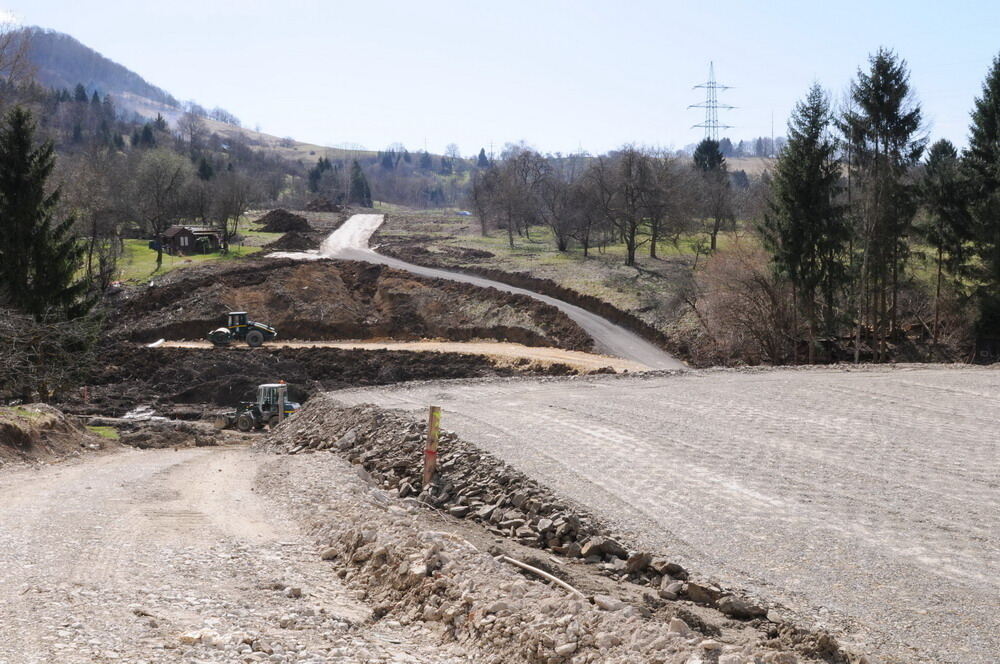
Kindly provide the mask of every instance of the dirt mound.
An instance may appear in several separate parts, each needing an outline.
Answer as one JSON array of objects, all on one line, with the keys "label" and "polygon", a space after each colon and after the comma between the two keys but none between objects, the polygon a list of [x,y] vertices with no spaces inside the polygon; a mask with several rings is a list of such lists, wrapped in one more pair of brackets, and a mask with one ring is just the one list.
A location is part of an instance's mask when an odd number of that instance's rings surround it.
[{"label": "dirt mound", "polygon": [[322,197],[318,197],[308,202],[304,207],[305,211],[316,212],[340,212],[344,210],[343,206],[334,203],[327,199]]},{"label": "dirt mound", "polygon": [[501,366],[481,355],[379,350],[359,351],[328,348],[267,348],[253,351],[243,348],[209,349],[149,348],[121,342],[102,351],[103,363],[89,375],[89,399],[85,404],[78,393],[62,406],[77,414],[120,416],[140,405],[151,405],[159,414],[179,419],[199,419],[210,416],[220,407],[231,407],[254,398],[257,385],[282,379],[289,383],[290,398],[303,403],[315,392],[353,386],[382,385],[413,380],[466,378],[526,374],[558,374],[567,371],[563,366],[522,369]]},{"label": "dirt mound", "polygon": [[253,318],[276,326],[281,339],[399,339],[441,338],[453,341],[488,339],[589,351],[593,342],[583,330],[558,309],[528,297],[445,280],[422,278],[384,266],[346,261],[300,261],[262,258],[193,267],[167,274],[155,287],[146,288],[123,300],[116,312],[114,334],[139,341],[199,339],[223,323],[226,311],[246,310]]},{"label": "dirt mound", "polygon": [[210,422],[193,422],[165,419],[160,417],[130,418],[99,418],[90,418],[89,426],[106,427],[113,427],[118,433],[121,444],[144,449],[154,448],[215,446],[227,442],[241,442],[243,435],[235,431],[216,429]]},{"label": "dirt mound", "polygon": [[306,234],[296,231],[291,231],[286,233],[276,240],[268,244],[264,245],[263,249],[270,251],[305,251],[317,249],[320,245],[320,239],[312,234]]},{"label": "dirt mound", "polygon": [[290,212],[284,209],[278,208],[267,213],[257,221],[262,225],[261,231],[270,232],[275,232],[286,233],[294,231],[297,232],[309,232],[313,231],[307,220],[303,217]]},{"label": "dirt mound", "polygon": [[0,465],[7,461],[33,461],[78,454],[83,450],[98,450],[114,444],[111,440],[85,428],[74,420],[67,417],[59,410],[46,404],[29,404],[24,406],[0,407]]}]

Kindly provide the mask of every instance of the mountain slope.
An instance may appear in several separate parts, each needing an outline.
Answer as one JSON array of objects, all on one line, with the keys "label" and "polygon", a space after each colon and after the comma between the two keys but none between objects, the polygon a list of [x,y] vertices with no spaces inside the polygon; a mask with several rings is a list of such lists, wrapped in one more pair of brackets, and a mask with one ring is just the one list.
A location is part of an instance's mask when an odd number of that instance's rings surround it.
[{"label": "mountain slope", "polygon": [[117,97],[136,97],[151,101],[158,105],[179,108],[181,104],[172,95],[148,82],[136,73],[96,52],[69,35],[35,27],[22,29],[22,37],[29,40],[28,56],[35,70],[35,77],[38,82],[48,87],[73,89],[80,82],[90,91],[97,90],[101,94],[111,94]]}]

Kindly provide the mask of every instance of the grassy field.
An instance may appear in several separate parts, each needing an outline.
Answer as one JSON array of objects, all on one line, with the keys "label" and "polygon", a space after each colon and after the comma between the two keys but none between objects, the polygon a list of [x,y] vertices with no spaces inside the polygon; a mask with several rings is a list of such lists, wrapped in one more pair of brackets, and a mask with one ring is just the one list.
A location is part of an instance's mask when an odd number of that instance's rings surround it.
[{"label": "grassy field", "polygon": [[207,262],[233,260],[254,254],[262,249],[258,246],[235,246],[231,247],[229,254],[201,254],[189,256],[172,256],[164,253],[162,264],[159,270],[156,269],[156,251],[149,248],[147,240],[135,239],[128,239],[124,241],[125,250],[120,265],[120,278],[124,281],[134,283],[143,282],[176,269]]},{"label": "grassy field", "polygon": [[91,432],[103,438],[111,440],[118,440],[120,436],[115,428],[111,426],[98,426],[88,425],[86,428]]}]

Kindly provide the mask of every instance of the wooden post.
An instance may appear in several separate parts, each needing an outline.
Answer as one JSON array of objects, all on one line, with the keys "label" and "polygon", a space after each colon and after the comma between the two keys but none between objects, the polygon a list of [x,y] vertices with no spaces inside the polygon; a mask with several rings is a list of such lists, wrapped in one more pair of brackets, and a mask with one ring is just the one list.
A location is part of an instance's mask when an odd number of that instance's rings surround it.
[{"label": "wooden post", "polygon": [[278,411],[279,423],[283,422],[285,416],[285,412],[286,394],[287,388],[279,387],[277,391],[278,391]]},{"label": "wooden post", "polygon": [[427,427],[427,440],[424,457],[424,465],[422,483],[422,487],[427,487],[430,483],[436,470],[437,462],[440,428],[441,411],[439,406],[431,406],[429,408]]}]

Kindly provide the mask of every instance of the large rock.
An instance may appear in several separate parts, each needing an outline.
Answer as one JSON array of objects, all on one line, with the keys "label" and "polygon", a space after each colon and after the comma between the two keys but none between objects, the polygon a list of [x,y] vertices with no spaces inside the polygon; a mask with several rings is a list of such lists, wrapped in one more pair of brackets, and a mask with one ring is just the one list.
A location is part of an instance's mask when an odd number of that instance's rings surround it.
[{"label": "large rock", "polygon": [[720,598],[717,602],[717,608],[723,613],[731,617],[739,619],[747,620],[765,616],[768,613],[766,609],[749,601],[746,599],[730,595]]}]

